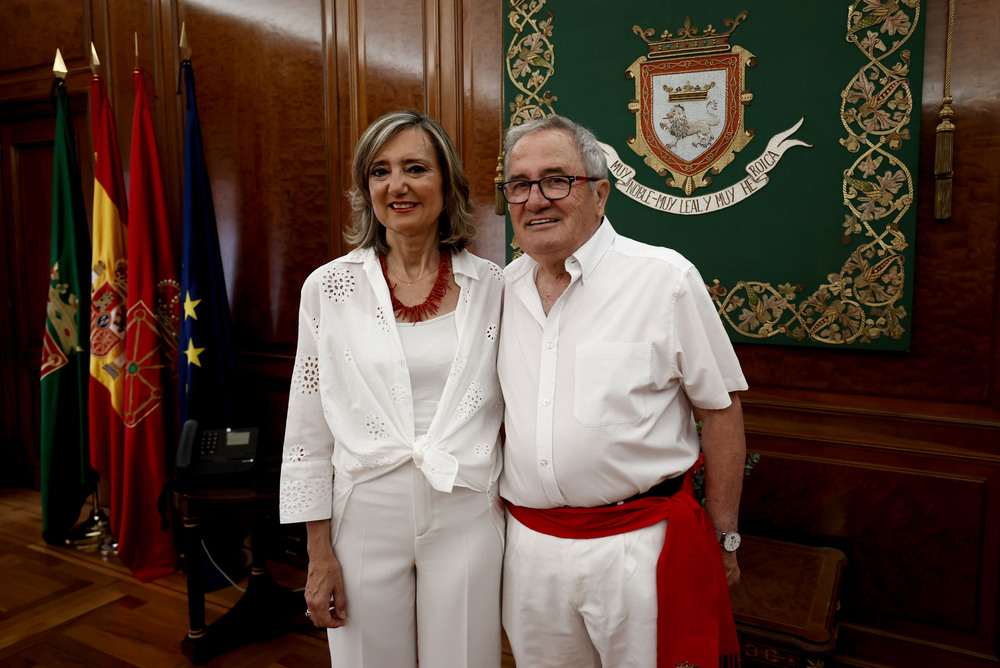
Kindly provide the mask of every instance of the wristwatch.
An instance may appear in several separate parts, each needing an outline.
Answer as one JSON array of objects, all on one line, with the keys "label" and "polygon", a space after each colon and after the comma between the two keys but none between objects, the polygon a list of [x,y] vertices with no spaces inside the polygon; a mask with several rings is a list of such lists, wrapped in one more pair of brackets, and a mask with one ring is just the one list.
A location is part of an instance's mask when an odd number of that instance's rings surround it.
[{"label": "wristwatch", "polygon": [[722,549],[727,552],[735,552],[740,547],[741,541],[741,536],[737,531],[723,532],[716,530],[716,534]]}]

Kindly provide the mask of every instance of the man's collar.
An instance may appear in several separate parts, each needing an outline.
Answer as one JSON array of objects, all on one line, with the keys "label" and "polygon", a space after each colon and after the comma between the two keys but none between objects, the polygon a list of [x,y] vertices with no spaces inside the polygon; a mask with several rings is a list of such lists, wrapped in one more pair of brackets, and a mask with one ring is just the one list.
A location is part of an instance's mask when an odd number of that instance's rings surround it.
[{"label": "man's collar", "polygon": [[601,224],[595,233],[579,248],[567,258],[567,262],[573,259],[580,263],[581,273],[581,280],[586,281],[612,244],[617,235],[608,218],[604,217]]}]

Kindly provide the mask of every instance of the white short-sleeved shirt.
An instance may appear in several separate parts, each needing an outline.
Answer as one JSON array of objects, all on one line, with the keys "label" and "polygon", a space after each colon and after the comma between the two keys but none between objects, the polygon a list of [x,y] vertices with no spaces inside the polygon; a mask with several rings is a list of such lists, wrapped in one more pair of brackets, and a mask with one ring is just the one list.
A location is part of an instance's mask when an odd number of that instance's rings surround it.
[{"label": "white short-sleeved shirt", "polygon": [[[358,249],[315,270],[303,284],[299,313],[298,345],[290,391],[279,492],[279,515],[282,523],[331,519],[334,540],[345,505],[353,487],[393,470],[412,459],[435,489],[446,492],[459,485],[494,496],[500,468],[499,430],[504,410],[495,369],[503,280],[500,268],[463,250],[452,257],[452,270],[461,292],[454,317],[458,335],[457,346],[437,409],[425,434],[416,437],[410,374],[378,256],[370,249]],[[503,525],[502,512],[496,502],[498,527]]]},{"label": "white short-sleeved shirt", "polygon": [[700,274],[690,262],[673,250],[648,245],[618,235],[605,217],[598,231],[565,261],[571,283],[545,316],[535,284],[537,263],[525,254],[507,267],[498,371],[506,405],[504,467],[501,477],[501,496],[518,505],[535,508],[590,507],[621,501],[685,471],[696,461],[700,446],[691,408],[722,409],[732,404],[729,393],[748,389],[740,365]]}]

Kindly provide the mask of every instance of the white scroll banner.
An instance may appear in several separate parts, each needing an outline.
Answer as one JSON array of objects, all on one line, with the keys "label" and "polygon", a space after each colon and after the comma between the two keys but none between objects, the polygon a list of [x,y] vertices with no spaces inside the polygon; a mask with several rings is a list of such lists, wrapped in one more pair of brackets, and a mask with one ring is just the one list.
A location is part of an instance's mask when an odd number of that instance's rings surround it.
[{"label": "white scroll banner", "polygon": [[615,187],[629,198],[645,206],[668,213],[680,215],[700,215],[728,208],[748,198],[770,182],[767,173],[774,168],[787,150],[795,146],[813,146],[797,139],[789,139],[790,135],[797,131],[805,121],[803,117],[791,128],[772,137],[762,154],[745,167],[748,176],[732,186],[720,191],[692,197],[680,197],[661,192],[633,181],[637,171],[619,158],[615,149],[609,145],[600,143],[607,157],[609,170],[616,177]]}]

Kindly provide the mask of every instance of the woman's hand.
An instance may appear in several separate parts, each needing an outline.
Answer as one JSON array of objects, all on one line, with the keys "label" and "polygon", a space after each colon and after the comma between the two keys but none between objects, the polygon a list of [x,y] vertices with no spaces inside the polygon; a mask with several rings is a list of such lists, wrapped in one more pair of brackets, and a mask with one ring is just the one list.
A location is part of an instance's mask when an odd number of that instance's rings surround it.
[{"label": "woman's hand", "polygon": [[310,619],[316,627],[327,628],[339,628],[345,624],[347,616],[342,573],[340,563],[331,552],[328,559],[316,560],[310,556],[305,591],[305,599],[310,613]]},{"label": "woman's hand", "polygon": [[317,628],[338,628],[344,626],[347,620],[346,599],[344,591],[342,569],[339,561],[334,554],[330,539],[330,520],[322,520],[307,523],[309,561],[305,591],[305,597],[310,619]]}]

